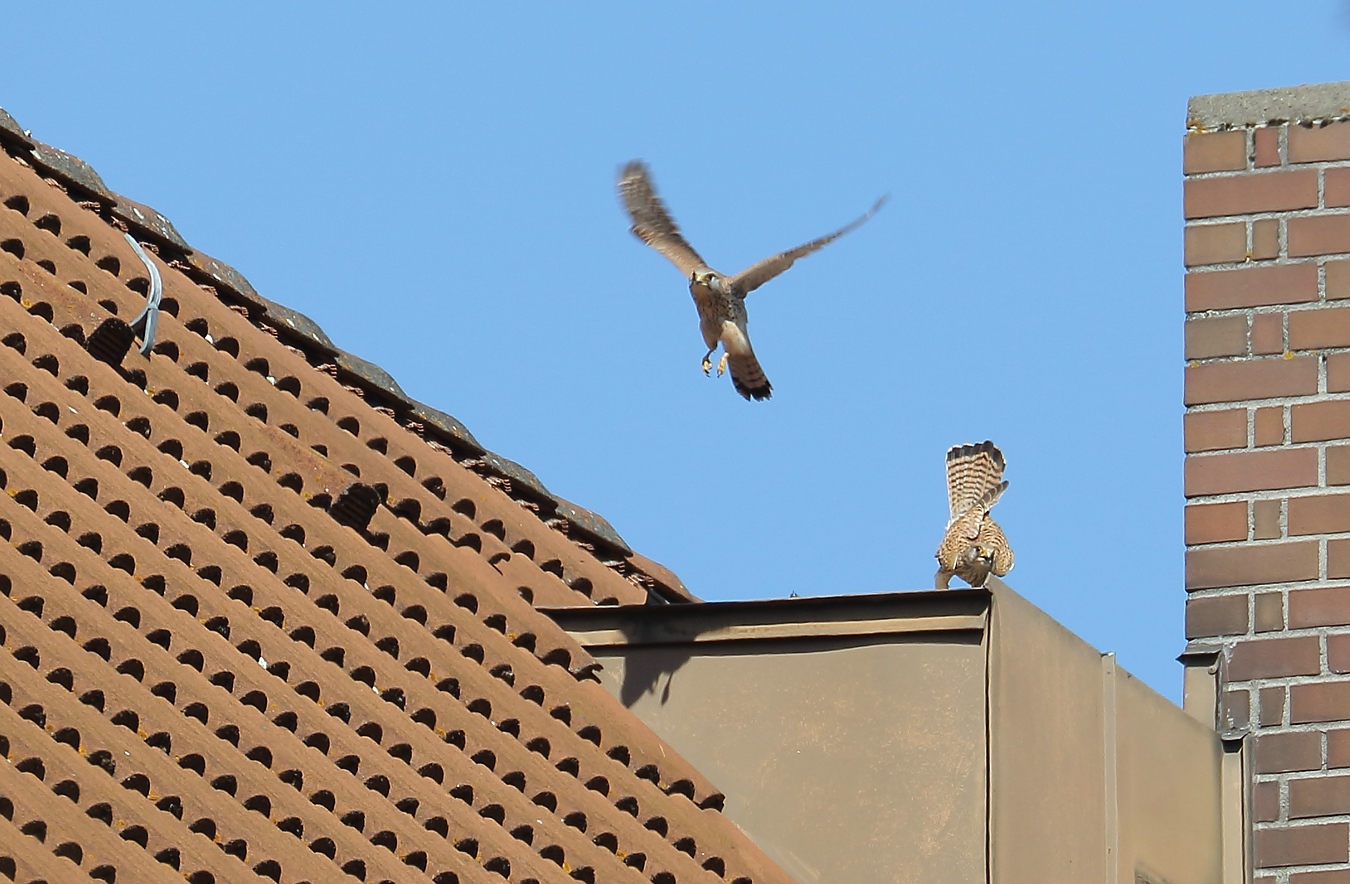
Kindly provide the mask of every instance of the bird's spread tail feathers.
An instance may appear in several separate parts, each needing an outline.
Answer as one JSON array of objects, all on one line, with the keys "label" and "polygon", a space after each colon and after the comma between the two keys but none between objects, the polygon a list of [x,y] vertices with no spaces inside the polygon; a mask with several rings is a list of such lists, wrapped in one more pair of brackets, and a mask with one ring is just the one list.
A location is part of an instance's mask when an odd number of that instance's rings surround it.
[{"label": "bird's spread tail feathers", "polygon": [[747,400],[766,400],[771,398],[772,387],[752,351],[747,355],[731,354],[728,359],[730,374],[736,391]]},{"label": "bird's spread tail feathers", "polygon": [[996,501],[1006,485],[1000,486],[1005,465],[1005,460],[1000,450],[990,441],[954,446],[947,452],[946,465],[949,495],[949,508],[950,518],[953,522],[962,515],[978,506],[988,509]]}]

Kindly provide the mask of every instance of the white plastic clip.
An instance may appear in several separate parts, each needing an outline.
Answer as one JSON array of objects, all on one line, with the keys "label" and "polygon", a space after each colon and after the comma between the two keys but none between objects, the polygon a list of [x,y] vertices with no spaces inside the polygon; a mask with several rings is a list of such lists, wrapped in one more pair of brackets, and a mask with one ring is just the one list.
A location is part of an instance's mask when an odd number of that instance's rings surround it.
[{"label": "white plastic clip", "polygon": [[145,307],[141,312],[130,324],[131,329],[140,334],[143,341],[139,351],[142,355],[147,355],[153,346],[160,304],[162,297],[162,281],[158,270],[137,240],[129,233],[124,233],[124,237],[149,271],[150,286]]}]

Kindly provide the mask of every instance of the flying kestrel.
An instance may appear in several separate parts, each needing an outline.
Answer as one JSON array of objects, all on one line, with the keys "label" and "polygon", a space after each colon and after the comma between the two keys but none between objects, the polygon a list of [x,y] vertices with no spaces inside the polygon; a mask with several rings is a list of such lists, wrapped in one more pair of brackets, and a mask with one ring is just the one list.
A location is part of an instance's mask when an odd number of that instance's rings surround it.
[{"label": "flying kestrel", "polygon": [[948,451],[946,461],[950,516],[945,535],[936,553],[939,566],[936,578],[938,588],[947,589],[952,575],[958,576],[974,587],[983,587],[990,573],[1002,578],[1014,565],[1013,553],[1002,530],[991,518],[989,512],[1009,484],[1002,477],[1006,462],[1001,452],[990,440],[981,443],[956,446]]},{"label": "flying kestrel", "polygon": [[720,342],[724,351],[717,367],[718,377],[729,367],[735,390],[746,399],[764,400],[771,398],[772,388],[756,358],[747,333],[746,295],[787,270],[796,260],[817,250],[864,223],[885,203],[886,197],[879,199],[867,213],[837,231],[763,260],[733,276],[727,276],[712,269],[685,240],[654,189],[646,165],[640,161],[632,161],[622,169],[618,183],[620,197],[633,222],[632,233],[667,258],[687,277],[700,319],[700,328],[708,350],[702,361],[703,372],[708,375],[712,365],[711,357]]}]

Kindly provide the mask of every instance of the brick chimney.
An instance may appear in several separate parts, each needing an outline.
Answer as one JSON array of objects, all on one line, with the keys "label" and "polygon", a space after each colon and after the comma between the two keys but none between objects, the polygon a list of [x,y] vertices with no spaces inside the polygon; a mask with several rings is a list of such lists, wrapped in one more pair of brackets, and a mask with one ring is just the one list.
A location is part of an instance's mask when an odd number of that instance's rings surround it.
[{"label": "brick chimney", "polygon": [[1350,881],[1350,82],[1193,98],[1185,141],[1185,451],[1186,633],[1193,649],[1211,647],[1221,651],[1220,731],[1252,734],[1254,880],[1271,884],[1330,884]]}]

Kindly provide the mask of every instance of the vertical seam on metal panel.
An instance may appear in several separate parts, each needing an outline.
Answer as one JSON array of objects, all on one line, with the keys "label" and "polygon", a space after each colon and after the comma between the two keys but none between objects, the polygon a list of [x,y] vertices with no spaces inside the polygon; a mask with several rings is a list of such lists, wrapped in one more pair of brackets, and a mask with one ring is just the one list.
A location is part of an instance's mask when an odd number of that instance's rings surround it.
[{"label": "vertical seam on metal panel", "polygon": [[1119,880],[1119,825],[1117,758],[1117,734],[1116,661],[1114,653],[1106,653],[1102,655],[1103,703],[1104,778],[1106,829],[1106,881],[1110,884],[1116,884]]}]

